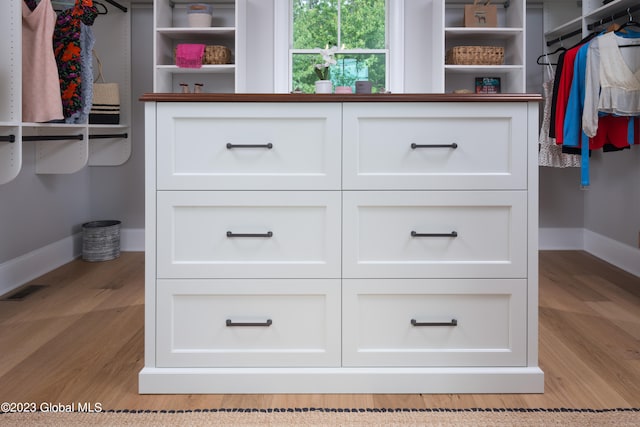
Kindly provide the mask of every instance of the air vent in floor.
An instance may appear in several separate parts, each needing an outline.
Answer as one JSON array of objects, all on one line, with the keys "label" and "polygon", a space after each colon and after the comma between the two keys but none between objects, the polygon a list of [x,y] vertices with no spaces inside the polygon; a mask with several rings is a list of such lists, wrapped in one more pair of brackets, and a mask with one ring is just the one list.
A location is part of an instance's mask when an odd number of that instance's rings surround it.
[{"label": "air vent in floor", "polygon": [[21,301],[36,292],[48,286],[46,285],[40,285],[34,284],[32,285],[28,285],[18,289],[18,290],[8,294],[0,298],[1,301]]}]

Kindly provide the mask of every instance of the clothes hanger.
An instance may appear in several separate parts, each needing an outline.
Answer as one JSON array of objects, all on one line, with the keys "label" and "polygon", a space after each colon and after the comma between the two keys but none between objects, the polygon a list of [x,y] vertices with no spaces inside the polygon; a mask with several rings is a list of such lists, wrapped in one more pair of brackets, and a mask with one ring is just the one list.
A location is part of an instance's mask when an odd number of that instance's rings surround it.
[{"label": "clothes hanger", "polygon": [[[92,4],[96,7],[98,15],[104,15],[108,14],[108,10],[107,6],[102,3],[98,1],[94,0]],[[100,7],[104,9],[100,11]]]},{"label": "clothes hanger", "polygon": [[[627,15],[628,13],[629,20],[624,23],[620,25],[616,32],[623,32],[627,33],[627,28],[640,28],[640,23],[637,22],[633,20],[633,18],[631,14],[630,8],[627,9]],[[640,44],[626,44],[624,45],[619,45],[619,47],[640,47]],[[640,38],[640,33],[639,36]]]},{"label": "clothes hanger", "polygon": [[633,16],[631,14],[630,7],[629,9],[628,7],[627,12],[629,19],[619,27],[617,31],[622,31],[626,28],[632,27],[636,27],[636,28],[640,27],[640,23],[637,22],[633,20]]},{"label": "clothes hanger", "polygon": [[[548,56],[553,55],[568,50],[562,46],[561,46],[552,52],[546,53],[545,53],[539,56],[536,61],[538,65],[557,65],[557,63],[548,62]],[[547,62],[541,62],[542,58],[547,58]]]}]

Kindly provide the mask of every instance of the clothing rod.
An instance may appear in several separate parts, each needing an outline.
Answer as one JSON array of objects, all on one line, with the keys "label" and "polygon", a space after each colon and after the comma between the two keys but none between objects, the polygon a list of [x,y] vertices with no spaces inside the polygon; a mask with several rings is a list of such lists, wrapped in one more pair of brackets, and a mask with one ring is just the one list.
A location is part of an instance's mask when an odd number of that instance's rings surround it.
[{"label": "clothing rod", "polygon": [[603,24],[608,23],[620,18],[627,17],[631,20],[630,14],[635,12],[640,11],[640,6],[635,6],[626,9],[615,14],[609,17],[605,17],[598,21],[588,25],[587,28],[589,31],[593,30],[599,26]]},{"label": "clothing rod", "polygon": [[127,8],[116,1],[114,0],[102,0],[116,7],[124,12],[127,12],[128,10]]},{"label": "clothing rod", "polygon": [[566,34],[562,35],[555,39],[546,42],[547,47],[551,46],[554,44],[570,38],[581,34],[583,30],[579,29]]},{"label": "clothing rod", "polygon": [[84,135],[80,134],[74,135],[46,135],[24,136],[23,135],[22,140],[26,142],[41,141],[49,141],[72,140],[78,140],[80,141],[84,139]]},{"label": "clothing rod", "polygon": [[128,138],[128,133],[120,133],[118,134],[91,134],[89,135],[89,139],[101,139],[120,138],[124,139]]},{"label": "clothing rod", "polygon": [[5,142],[14,143],[16,139],[15,135],[11,134],[9,135],[1,135],[0,137],[0,141]]}]

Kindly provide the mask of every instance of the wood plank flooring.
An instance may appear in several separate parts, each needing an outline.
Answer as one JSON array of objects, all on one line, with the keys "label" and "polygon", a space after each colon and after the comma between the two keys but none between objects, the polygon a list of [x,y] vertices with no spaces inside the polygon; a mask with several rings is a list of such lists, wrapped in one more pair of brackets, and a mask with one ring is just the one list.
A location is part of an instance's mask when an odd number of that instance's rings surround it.
[{"label": "wood plank flooring", "polygon": [[116,260],[90,264],[77,259],[31,282],[48,286],[19,301],[0,301],[0,401],[70,404],[74,402],[101,403],[104,409],[173,409],[302,407],[385,408],[595,408],[640,407],[640,279],[581,251],[545,251],[540,253],[540,365],[545,373],[545,394],[384,395],[138,395],[137,376],[143,365],[144,274],[144,254],[127,252]]}]

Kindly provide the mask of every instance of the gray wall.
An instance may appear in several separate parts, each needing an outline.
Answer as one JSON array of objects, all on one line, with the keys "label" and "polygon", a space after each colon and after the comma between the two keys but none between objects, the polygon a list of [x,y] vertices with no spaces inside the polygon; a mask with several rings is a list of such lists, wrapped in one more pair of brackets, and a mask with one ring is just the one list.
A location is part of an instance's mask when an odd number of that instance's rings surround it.
[{"label": "gray wall", "polygon": [[89,167],[91,182],[91,212],[96,218],[109,219],[117,219],[122,221],[122,228],[135,229],[144,229],[144,105],[138,99],[144,92],[153,92],[153,8],[149,5],[133,5],[130,10],[132,31],[131,52],[131,83],[132,91],[131,96],[132,116],[131,120],[132,152],[128,161],[121,166],[111,167]]},{"label": "gray wall", "polygon": [[0,186],[0,264],[4,262],[67,237],[81,230],[81,224],[90,219],[90,190],[89,173],[86,168],[76,174],[62,175],[35,175],[35,143],[27,142],[23,144],[23,164],[21,172],[14,180]]},{"label": "gray wall", "polygon": [[[584,192],[580,190],[580,174],[578,168],[568,168],[564,169],[544,167],[539,167],[539,227],[544,228],[582,228],[584,224]],[[527,20],[526,24],[527,38],[526,48],[527,80],[527,91],[531,93],[542,93],[542,84],[547,77],[547,73],[544,67],[537,64],[537,57],[544,52],[543,21],[543,11],[541,5],[531,5],[527,10]],[[540,117],[543,114],[541,105]]]},{"label": "gray wall", "polygon": [[640,217],[640,150],[637,146],[630,149],[618,152],[597,152],[592,155],[590,167],[591,171],[590,176],[591,184],[585,192],[584,220],[585,228],[635,248],[639,247]]}]

